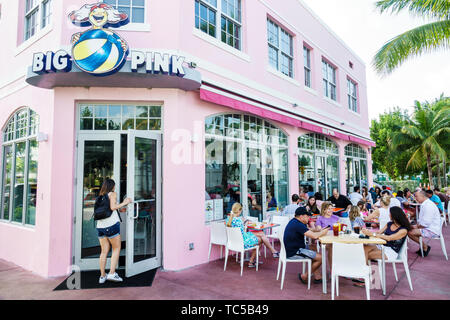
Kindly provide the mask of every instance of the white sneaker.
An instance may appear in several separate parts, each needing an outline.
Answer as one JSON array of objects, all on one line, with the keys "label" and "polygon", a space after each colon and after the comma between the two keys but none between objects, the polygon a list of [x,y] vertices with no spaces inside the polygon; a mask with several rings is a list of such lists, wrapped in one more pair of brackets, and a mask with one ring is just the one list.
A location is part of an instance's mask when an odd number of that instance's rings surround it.
[{"label": "white sneaker", "polygon": [[108,274],[106,278],[106,280],[112,281],[115,282],[121,282],[124,280],[120,277],[119,277],[117,273],[113,273],[115,274]]},{"label": "white sneaker", "polygon": [[104,277],[100,276],[99,280],[99,284],[104,284],[107,278],[107,276]]}]

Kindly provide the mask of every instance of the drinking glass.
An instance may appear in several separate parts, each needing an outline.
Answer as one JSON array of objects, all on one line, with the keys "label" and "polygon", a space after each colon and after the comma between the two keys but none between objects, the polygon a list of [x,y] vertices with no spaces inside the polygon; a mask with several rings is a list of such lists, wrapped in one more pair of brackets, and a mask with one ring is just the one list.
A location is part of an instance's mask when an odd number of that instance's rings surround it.
[{"label": "drinking glass", "polygon": [[333,234],[334,236],[338,236],[339,234],[339,224],[335,223],[337,224],[333,224]]},{"label": "drinking glass", "polygon": [[360,227],[358,226],[354,226],[353,228],[355,233],[358,234],[360,233]]}]

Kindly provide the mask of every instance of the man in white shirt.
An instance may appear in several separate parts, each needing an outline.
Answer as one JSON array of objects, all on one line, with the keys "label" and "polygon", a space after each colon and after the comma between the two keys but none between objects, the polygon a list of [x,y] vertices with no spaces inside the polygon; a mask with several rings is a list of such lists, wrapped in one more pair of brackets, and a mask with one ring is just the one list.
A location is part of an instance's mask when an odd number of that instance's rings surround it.
[{"label": "man in white shirt", "polygon": [[351,201],[353,206],[357,206],[357,203],[364,198],[362,196],[360,193],[360,188],[359,186],[355,186],[354,188],[354,192],[350,193],[348,197],[350,201]]},{"label": "man in white shirt", "polygon": [[[427,196],[425,191],[415,191],[415,197],[418,202],[421,203],[419,217],[417,221],[417,225],[413,225],[411,230],[408,233],[409,238],[419,244],[419,237],[430,238],[437,236],[439,236],[440,232],[441,224],[441,216],[439,211],[437,207]],[[423,248],[424,256],[426,257],[431,249],[432,248],[423,241]],[[422,251],[418,250],[416,253],[420,255]]]},{"label": "man in white shirt", "polygon": [[295,194],[293,194],[291,200],[292,198],[292,203],[284,208],[282,212],[282,216],[289,216],[294,215],[296,210],[299,206],[300,199],[299,195]]}]

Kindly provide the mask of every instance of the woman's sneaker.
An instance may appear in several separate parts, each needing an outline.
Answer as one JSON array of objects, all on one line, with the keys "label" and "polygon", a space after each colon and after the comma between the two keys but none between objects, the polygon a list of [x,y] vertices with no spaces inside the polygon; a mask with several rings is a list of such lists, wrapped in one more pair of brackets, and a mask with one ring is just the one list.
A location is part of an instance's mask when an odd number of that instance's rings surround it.
[{"label": "woman's sneaker", "polygon": [[99,280],[99,284],[104,284],[107,278],[107,276],[104,277],[100,276]]},{"label": "woman's sneaker", "polygon": [[124,280],[116,273],[112,274],[108,274],[107,277],[106,281],[107,280],[115,282],[121,282]]}]

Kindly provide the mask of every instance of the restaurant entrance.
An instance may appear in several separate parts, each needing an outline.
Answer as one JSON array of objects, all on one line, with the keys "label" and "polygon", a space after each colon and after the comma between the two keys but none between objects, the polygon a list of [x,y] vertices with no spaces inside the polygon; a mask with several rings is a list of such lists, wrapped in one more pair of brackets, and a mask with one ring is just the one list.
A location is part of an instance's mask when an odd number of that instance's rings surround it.
[{"label": "restaurant entrance", "polygon": [[[111,178],[116,182],[115,190],[120,202],[127,197],[132,199],[133,203],[119,213],[122,219],[121,230],[122,247],[119,268],[125,268],[127,277],[161,266],[161,135],[157,133],[142,131],[129,130],[121,133],[79,133],[77,143],[76,197],[75,203],[74,234],[74,264],[79,266],[81,270],[94,270],[99,268],[98,258],[101,252],[93,217],[95,199],[98,195],[104,179]],[[111,265],[108,257],[107,268]]]}]

